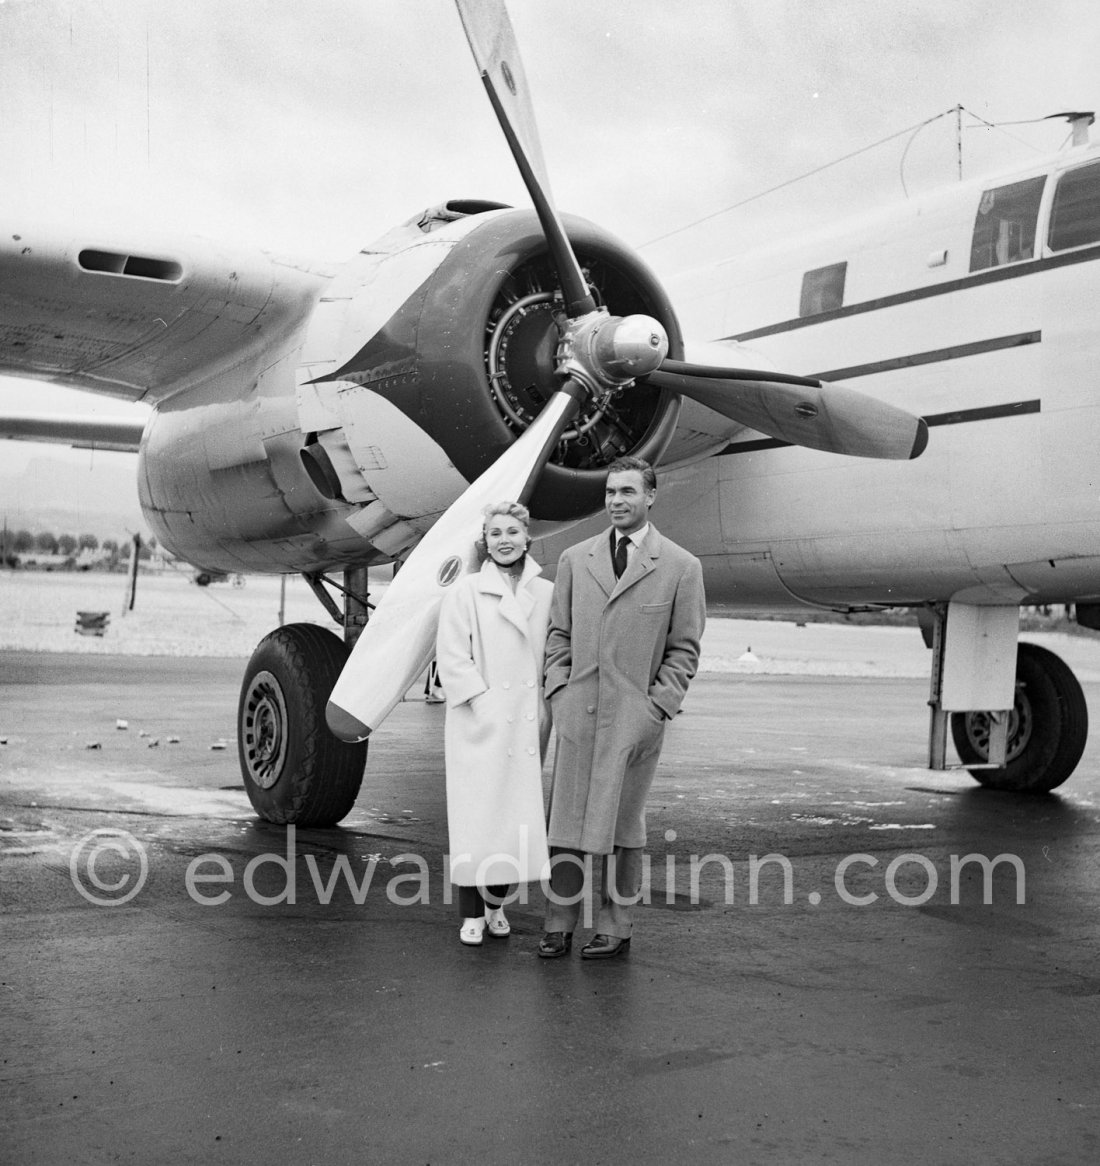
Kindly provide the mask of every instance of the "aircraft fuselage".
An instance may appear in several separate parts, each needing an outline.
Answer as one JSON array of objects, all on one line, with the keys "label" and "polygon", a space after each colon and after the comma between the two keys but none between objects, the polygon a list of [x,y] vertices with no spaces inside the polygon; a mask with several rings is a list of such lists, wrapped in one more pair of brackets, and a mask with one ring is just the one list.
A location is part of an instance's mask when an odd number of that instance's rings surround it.
[{"label": "aircraft fuselage", "polygon": [[972,603],[1063,602],[1100,596],[1100,356],[1095,317],[1100,289],[1100,150],[1069,150],[1052,163],[1000,180],[969,183],[800,248],[718,266],[677,291],[689,335],[700,330],[748,345],[785,369],[849,384],[924,416],[930,427],[929,448],[914,462],[882,462],[832,456],[743,433],[702,464],[669,473],[656,519],[704,559],[711,596],[746,603],[799,599],[832,605],[915,603],[956,597]]}]

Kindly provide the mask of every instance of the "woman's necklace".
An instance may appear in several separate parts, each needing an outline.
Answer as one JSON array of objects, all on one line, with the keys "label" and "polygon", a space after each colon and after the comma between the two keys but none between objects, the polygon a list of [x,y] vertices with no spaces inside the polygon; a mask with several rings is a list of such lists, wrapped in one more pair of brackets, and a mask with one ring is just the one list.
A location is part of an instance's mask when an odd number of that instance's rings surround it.
[{"label": "woman's necklace", "polygon": [[508,581],[514,593],[518,589],[518,585],[522,577],[525,565],[526,552],[520,558],[509,564],[503,564],[497,563],[498,568]]}]

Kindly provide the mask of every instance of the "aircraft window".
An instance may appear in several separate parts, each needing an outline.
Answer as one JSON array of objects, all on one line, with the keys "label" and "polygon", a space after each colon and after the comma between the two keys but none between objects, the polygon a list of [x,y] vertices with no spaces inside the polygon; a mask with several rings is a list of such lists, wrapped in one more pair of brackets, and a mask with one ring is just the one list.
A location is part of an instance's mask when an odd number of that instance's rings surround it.
[{"label": "aircraft window", "polygon": [[841,262],[804,273],[802,285],[799,315],[803,317],[814,315],[840,308],[843,302],[847,262]]},{"label": "aircraft window", "polygon": [[1092,165],[1068,171],[1061,176],[1055,191],[1049,236],[1051,250],[1058,251],[1100,241],[1100,165]]},{"label": "aircraft window", "polygon": [[1034,254],[1037,215],[1045,179],[1045,175],[982,192],[975,223],[972,244],[970,270],[975,271],[1032,258]]}]

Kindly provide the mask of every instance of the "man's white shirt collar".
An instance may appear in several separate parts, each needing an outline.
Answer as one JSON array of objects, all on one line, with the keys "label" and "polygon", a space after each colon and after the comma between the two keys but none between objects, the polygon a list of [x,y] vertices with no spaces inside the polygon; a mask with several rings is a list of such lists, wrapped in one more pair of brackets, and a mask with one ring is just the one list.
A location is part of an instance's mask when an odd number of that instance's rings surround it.
[{"label": "man's white shirt collar", "polygon": [[651,526],[647,521],[642,527],[630,534],[625,536],[620,535],[616,531],[616,546],[619,538],[626,537],[633,545],[636,548],[641,546]]}]

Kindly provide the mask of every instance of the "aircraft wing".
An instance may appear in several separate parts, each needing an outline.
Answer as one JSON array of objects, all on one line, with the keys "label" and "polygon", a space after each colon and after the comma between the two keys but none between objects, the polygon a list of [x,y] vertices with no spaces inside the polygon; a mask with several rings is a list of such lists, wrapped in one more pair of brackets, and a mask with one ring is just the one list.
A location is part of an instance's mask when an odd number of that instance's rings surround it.
[{"label": "aircraft wing", "polygon": [[109,417],[65,415],[0,414],[0,437],[4,438],[66,445],[74,447],[126,452],[138,452],[146,418],[121,416]]},{"label": "aircraft wing", "polygon": [[41,379],[124,399],[154,403],[218,365],[244,357],[249,351],[296,327],[305,317],[333,272],[285,262],[259,251],[226,249],[196,237],[170,240],[151,238],[127,241],[52,227],[12,227],[0,232],[0,374]]}]

